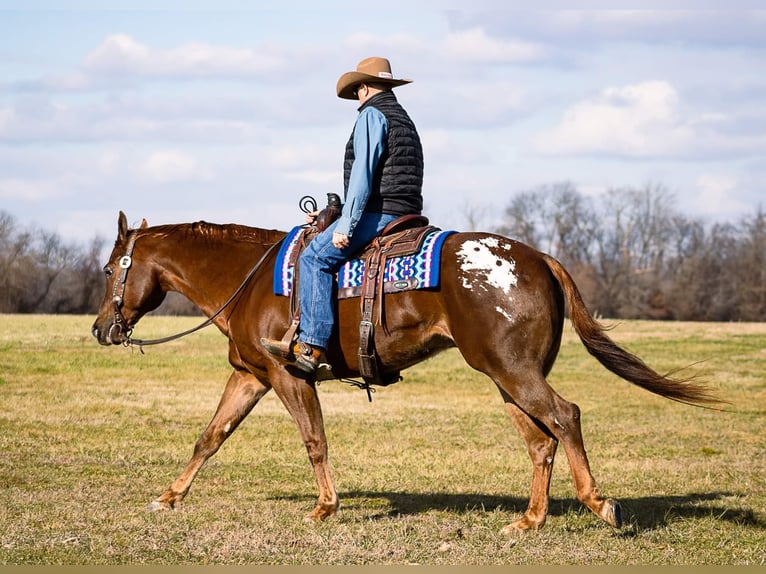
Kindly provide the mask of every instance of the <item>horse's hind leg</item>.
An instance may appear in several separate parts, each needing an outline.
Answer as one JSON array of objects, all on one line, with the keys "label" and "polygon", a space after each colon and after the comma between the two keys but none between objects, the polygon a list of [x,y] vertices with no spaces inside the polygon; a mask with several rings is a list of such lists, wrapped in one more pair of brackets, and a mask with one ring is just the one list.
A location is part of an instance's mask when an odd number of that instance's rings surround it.
[{"label": "horse's hind leg", "polygon": [[563,399],[550,387],[542,374],[536,368],[522,369],[516,368],[516,376],[496,380],[497,384],[509,395],[514,403],[526,414],[546,427],[562,445],[566,452],[575,486],[578,500],[611,526],[620,527],[622,523],[620,504],[615,501],[603,498],[592,475],[583,442],[580,421],[580,410],[578,406]]},{"label": "horse's hind leg", "polygon": [[554,460],[558,442],[550,433],[515,405],[507,394],[501,390],[507,410],[515,427],[525,442],[533,465],[533,477],[529,504],[522,518],[502,529],[500,533],[505,534],[520,530],[539,529],[545,524],[549,503],[549,492]]},{"label": "horse's hind leg", "polygon": [[184,470],[166,491],[149,505],[148,509],[152,511],[171,509],[180,502],[188,492],[195,477],[206,461],[217,452],[219,448],[258,402],[270,389],[259,381],[251,374],[243,371],[235,370],[230,377],[213,418],[195,445],[193,455]]}]

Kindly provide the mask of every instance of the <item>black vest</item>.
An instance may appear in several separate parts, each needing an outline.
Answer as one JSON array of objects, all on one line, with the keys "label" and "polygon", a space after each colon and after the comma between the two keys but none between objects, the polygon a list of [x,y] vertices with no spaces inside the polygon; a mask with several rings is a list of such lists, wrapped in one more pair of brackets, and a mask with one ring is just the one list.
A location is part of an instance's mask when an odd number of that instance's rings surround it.
[{"label": "black vest", "polygon": [[[375,95],[359,108],[360,112],[368,106],[376,107],[385,117],[388,125],[386,146],[372,179],[372,191],[365,208],[365,212],[380,212],[393,215],[420,214],[422,210],[423,157],[420,139],[414,124],[391,91],[387,91]],[[344,165],[344,195],[347,194],[351,170],[354,159],[353,141],[354,135],[353,130],[346,147]]]}]

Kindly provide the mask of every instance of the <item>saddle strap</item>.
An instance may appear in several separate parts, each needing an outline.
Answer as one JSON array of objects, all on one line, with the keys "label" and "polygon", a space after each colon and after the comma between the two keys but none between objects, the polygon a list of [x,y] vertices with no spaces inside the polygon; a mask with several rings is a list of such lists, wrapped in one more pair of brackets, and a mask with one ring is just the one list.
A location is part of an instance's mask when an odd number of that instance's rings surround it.
[{"label": "saddle strap", "polygon": [[376,248],[371,250],[365,262],[365,274],[362,287],[361,302],[360,336],[358,354],[360,374],[368,384],[379,384],[380,378],[377,355],[375,351],[374,340],[374,330],[373,315],[379,277],[383,276],[380,267],[381,252],[379,248],[379,237],[372,241]]}]

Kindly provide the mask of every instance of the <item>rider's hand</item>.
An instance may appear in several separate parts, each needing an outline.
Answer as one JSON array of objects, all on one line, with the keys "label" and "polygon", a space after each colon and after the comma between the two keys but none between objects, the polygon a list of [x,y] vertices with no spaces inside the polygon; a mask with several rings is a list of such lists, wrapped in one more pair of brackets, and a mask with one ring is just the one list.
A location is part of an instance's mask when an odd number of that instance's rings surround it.
[{"label": "rider's hand", "polygon": [[318,209],[317,211],[308,212],[306,215],[306,223],[310,225],[313,225],[316,220],[319,213]]},{"label": "rider's hand", "polygon": [[332,243],[336,248],[341,249],[345,248],[349,246],[349,238],[347,235],[336,232],[333,232],[333,238]]}]

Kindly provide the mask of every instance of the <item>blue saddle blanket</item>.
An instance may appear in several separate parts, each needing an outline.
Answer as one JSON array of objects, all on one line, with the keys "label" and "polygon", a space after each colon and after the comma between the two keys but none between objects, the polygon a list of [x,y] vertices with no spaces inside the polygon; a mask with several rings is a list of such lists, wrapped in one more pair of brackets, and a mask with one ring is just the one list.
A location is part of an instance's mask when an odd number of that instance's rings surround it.
[{"label": "blue saddle blanket", "polygon": [[[445,238],[456,231],[435,230],[425,238],[421,250],[417,253],[401,257],[387,258],[382,281],[396,286],[395,291],[430,288],[439,286],[441,248]],[[294,265],[290,262],[304,228],[300,225],[290,231],[280,247],[275,265],[273,283],[275,295],[289,296],[292,290],[294,273]],[[363,260],[357,258],[344,263],[337,274],[338,293],[356,293],[361,286],[364,275],[365,264]]]}]

